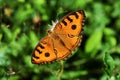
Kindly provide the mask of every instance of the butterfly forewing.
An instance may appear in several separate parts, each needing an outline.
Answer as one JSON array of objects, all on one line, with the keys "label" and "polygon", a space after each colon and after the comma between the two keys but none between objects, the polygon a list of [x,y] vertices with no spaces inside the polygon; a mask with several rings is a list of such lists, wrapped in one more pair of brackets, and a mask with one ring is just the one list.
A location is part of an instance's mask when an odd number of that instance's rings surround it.
[{"label": "butterfly forewing", "polygon": [[50,37],[46,37],[41,40],[40,41],[36,47],[33,52],[32,59],[32,63],[36,64],[47,63],[51,62],[52,61],[56,60],[56,54],[54,54],[53,43],[52,39]]},{"label": "butterfly forewing", "polygon": [[[79,10],[75,12],[73,12],[64,17],[58,22],[54,28],[54,32],[58,34],[69,34],[73,35],[78,36],[81,32],[82,31],[85,18],[85,14],[84,11],[80,10]],[[73,32],[70,32],[71,31]]]},{"label": "butterfly forewing", "polygon": [[78,46],[79,42],[81,42],[81,35],[82,37],[81,33],[83,29],[84,19],[85,19],[85,15],[84,11],[80,10],[79,10],[75,12],[73,12],[71,13],[66,16],[62,19],[61,18],[60,22],[57,23],[54,29],[54,31],[60,38],[65,44],[65,45],[68,49],[73,50]]}]

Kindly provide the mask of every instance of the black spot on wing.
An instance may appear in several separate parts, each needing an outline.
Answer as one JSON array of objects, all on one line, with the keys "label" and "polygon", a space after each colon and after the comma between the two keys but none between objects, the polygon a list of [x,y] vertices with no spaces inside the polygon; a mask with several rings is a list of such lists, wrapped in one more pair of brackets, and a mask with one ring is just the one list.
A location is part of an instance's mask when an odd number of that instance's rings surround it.
[{"label": "black spot on wing", "polygon": [[50,55],[49,51],[48,53],[47,51],[45,54],[45,57],[49,57]]},{"label": "black spot on wing", "polygon": [[72,19],[68,16],[65,18],[69,19],[67,20],[71,22],[70,23],[74,20]]},{"label": "black spot on wing", "polygon": [[33,57],[37,59],[38,59],[40,58],[36,56],[34,52],[32,55],[32,57]]},{"label": "black spot on wing", "polygon": [[72,16],[73,14],[76,18],[77,20],[79,17],[79,16],[76,12],[72,12],[74,13],[71,13]]},{"label": "black spot on wing", "polygon": [[68,34],[69,39],[70,38],[73,38],[75,36],[71,34]]},{"label": "black spot on wing", "polygon": [[43,52],[38,49],[35,50],[40,54]]},{"label": "black spot on wing", "polygon": [[38,44],[38,46],[42,49],[46,48],[41,44]]},{"label": "black spot on wing", "polygon": [[71,26],[72,30],[74,30],[78,27],[75,25],[73,25]]},{"label": "black spot on wing", "polygon": [[66,27],[67,25],[67,24],[63,19],[62,22]]}]

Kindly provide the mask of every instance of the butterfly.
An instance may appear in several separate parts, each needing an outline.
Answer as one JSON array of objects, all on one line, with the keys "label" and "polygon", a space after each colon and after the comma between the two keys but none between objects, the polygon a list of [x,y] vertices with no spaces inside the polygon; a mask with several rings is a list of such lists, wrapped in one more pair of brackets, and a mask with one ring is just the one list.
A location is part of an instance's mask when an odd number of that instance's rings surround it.
[{"label": "butterfly", "polygon": [[79,46],[82,40],[82,33],[85,20],[85,12],[82,10],[79,10],[72,12],[67,15],[57,22],[52,29],[47,31],[48,34],[49,35],[41,39],[35,48],[32,55],[31,60],[32,63],[35,64],[51,63],[51,62],[63,60],[68,57],[75,48]]}]

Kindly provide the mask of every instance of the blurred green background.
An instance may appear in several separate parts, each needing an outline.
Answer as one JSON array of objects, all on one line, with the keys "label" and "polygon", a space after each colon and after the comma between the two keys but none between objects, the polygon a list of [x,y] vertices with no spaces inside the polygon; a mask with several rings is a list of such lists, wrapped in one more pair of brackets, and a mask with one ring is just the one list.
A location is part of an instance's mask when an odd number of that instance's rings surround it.
[{"label": "blurred green background", "polygon": [[[13,0],[0,0],[0,80],[55,80],[120,80],[120,0]],[[71,53],[73,54],[71,57],[64,61],[64,66],[63,64],[59,62],[55,62],[51,64],[35,65],[31,63],[31,55],[34,48],[41,38],[47,35],[45,31],[51,28],[47,24],[52,24],[52,20],[54,21],[58,20],[65,15],[67,14],[64,13],[70,12],[76,10],[84,10],[86,15],[86,20],[83,33],[83,40],[80,47],[79,47],[74,51]],[[60,18],[60,15],[64,15],[62,16]]]}]

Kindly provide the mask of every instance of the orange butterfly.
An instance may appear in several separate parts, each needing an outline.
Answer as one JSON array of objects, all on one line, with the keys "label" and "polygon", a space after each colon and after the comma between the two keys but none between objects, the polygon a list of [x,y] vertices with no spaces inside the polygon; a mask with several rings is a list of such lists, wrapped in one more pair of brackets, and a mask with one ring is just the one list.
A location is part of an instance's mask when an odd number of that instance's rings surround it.
[{"label": "orange butterfly", "polygon": [[41,39],[39,43],[37,45],[33,52],[31,59],[32,63],[36,64],[49,63],[55,61],[63,60],[64,59],[70,55],[72,50],[73,50],[78,46],[79,46],[82,40],[82,36],[81,32],[82,32],[85,19],[85,14],[83,10],[80,10],[73,12],[64,17],[58,22],[57,23],[52,29],[47,31],[48,34],[49,35]]}]

